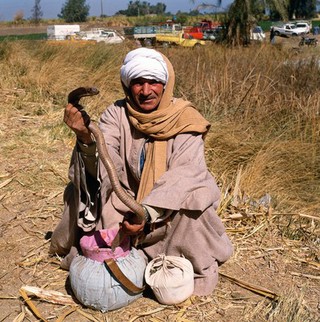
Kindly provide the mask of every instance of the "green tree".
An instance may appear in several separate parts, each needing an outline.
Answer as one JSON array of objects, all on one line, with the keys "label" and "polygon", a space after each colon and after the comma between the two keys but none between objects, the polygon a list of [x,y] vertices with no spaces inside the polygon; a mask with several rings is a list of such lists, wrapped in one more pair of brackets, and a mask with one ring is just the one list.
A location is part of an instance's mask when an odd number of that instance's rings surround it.
[{"label": "green tree", "polygon": [[151,4],[145,1],[141,2],[139,0],[135,1],[129,1],[128,7],[127,10],[121,10],[116,13],[116,14],[120,14],[128,16],[142,16],[150,14],[154,14],[161,15],[165,13],[166,9],[166,5],[160,2],[155,5],[151,5]]},{"label": "green tree", "polygon": [[[234,45],[247,45],[250,41],[250,31],[253,25],[257,23],[261,18],[265,11],[266,6],[272,11],[272,16],[284,20],[296,18],[312,18],[315,14],[317,0],[234,0],[232,4],[231,4],[223,22],[226,27],[224,33],[223,37],[227,43]],[[222,0],[215,1],[219,7],[222,5]]]},{"label": "green tree", "polygon": [[276,12],[277,15],[279,19],[288,20],[289,18],[289,14],[288,7],[291,0],[267,0],[266,3],[269,8],[271,8],[272,11]]},{"label": "green tree", "polygon": [[86,4],[86,0],[67,0],[63,6],[62,7],[61,12],[62,13],[58,14],[58,17],[63,19],[67,22],[84,22],[86,21],[89,14],[89,12],[90,6]]},{"label": "green tree", "polygon": [[36,24],[39,24],[43,15],[43,12],[41,10],[40,0],[35,0],[35,3],[31,11],[32,11],[32,15],[31,20],[32,21]]},{"label": "green tree", "polygon": [[153,14],[163,15],[166,11],[166,5],[163,3],[158,2],[156,5],[152,6],[151,10]]},{"label": "green tree", "polygon": [[313,18],[316,14],[316,0],[293,0],[289,1],[288,9],[288,13],[290,18],[302,19],[306,19]]},{"label": "green tree", "polygon": [[270,7],[274,8],[278,13],[280,17],[284,20],[288,20],[288,8],[289,0],[235,0],[231,5],[228,12],[226,21],[227,29],[227,33],[226,38],[227,42],[236,45],[247,45],[250,41],[250,31],[253,25],[257,23],[259,16],[257,13],[260,10],[257,8],[264,8],[266,4]]},{"label": "green tree", "polygon": [[177,23],[181,23],[179,24],[183,25],[187,22],[188,18],[186,14],[187,13],[184,13],[179,10],[176,14],[175,22]]},{"label": "green tree", "polygon": [[[288,15],[288,6],[289,0],[234,0],[230,6],[228,11],[224,19],[223,24],[225,25],[224,34],[222,37],[226,42],[234,46],[239,45],[247,45],[250,41],[250,31],[252,27],[257,21],[261,14],[261,10],[267,5],[277,11],[283,19],[287,19]],[[217,6],[221,6],[223,0],[216,0]]]}]

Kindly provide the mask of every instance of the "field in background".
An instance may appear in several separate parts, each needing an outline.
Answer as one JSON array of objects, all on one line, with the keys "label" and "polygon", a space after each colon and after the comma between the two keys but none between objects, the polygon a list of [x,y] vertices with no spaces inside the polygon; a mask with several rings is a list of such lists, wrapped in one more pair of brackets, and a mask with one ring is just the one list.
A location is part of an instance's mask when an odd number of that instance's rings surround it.
[{"label": "field in background", "polygon": [[[234,255],[221,269],[220,283],[213,295],[203,298],[192,298],[181,305],[170,307],[161,306],[151,298],[144,298],[123,309],[103,315],[77,305],[64,321],[268,321],[315,321],[319,316],[319,277],[320,144],[319,48],[297,48],[298,39],[278,39],[273,47],[268,43],[242,48],[226,48],[213,44],[199,49],[174,48],[160,49],[172,62],[176,71],[176,95],[191,100],[213,124],[206,140],[206,154],[208,166],[220,185],[223,196],[219,211],[235,247]],[[117,46],[72,44],[65,46],[53,46],[41,41],[19,41],[0,43],[0,90],[1,113],[0,142],[2,159],[0,165],[0,248],[1,258],[0,321],[11,321],[20,314],[27,321],[36,321],[19,295],[20,286],[30,285],[66,293],[69,289],[66,272],[59,269],[59,258],[48,256],[48,234],[58,222],[63,208],[62,200],[74,137],[62,122],[63,110],[68,92],[78,86],[95,85],[100,89],[101,95],[84,101],[90,115],[96,120],[107,105],[123,96],[119,80],[119,70],[123,57],[135,45],[129,41]],[[71,308],[33,298],[33,302],[45,318],[54,321]]]}]

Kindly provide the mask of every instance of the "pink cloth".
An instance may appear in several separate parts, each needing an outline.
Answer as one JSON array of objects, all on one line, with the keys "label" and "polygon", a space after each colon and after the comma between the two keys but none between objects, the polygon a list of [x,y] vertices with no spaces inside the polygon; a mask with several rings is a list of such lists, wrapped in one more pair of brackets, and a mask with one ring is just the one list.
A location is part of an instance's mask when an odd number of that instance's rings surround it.
[{"label": "pink cloth", "polygon": [[117,233],[118,229],[102,229],[104,230],[99,230],[87,235],[84,235],[80,240],[80,245],[83,255],[86,257],[99,262],[104,262],[105,259],[113,258],[114,259],[127,256],[130,252],[130,240],[127,236],[121,243],[121,244],[112,251],[111,244]]}]

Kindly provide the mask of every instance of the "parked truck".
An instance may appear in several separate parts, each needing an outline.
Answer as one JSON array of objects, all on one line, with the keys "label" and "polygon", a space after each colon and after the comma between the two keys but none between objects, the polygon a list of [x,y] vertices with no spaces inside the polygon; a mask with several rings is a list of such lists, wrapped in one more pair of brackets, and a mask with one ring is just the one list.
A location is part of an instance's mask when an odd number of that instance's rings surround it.
[{"label": "parked truck", "polygon": [[293,36],[295,37],[300,35],[304,35],[306,32],[306,30],[296,26],[296,24],[292,23],[288,23],[278,26],[272,26],[273,29],[276,36]]},{"label": "parked truck", "polygon": [[80,33],[80,25],[49,25],[47,28],[47,39],[50,40],[65,40],[70,37],[75,36],[79,31]]},{"label": "parked truck", "polygon": [[184,38],[184,34],[185,33],[181,32],[180,33],[162,34],[156,34],[155,38],[156,42],[156,44],[166,47],[173,45],[177,45],[185,47],[197,47],[205,45],[207,43],[203,40],[195,39]]},{"label": "parked truck", "polygon": [[148,46],[154,45],[156,41],[156,34],[166,34],[177,33],[182,31],[182,25],[170,22],[161,24],[157,25],[144,26],[126,27],[124,29],[124,33],[127,38],[132,39],[140,43],[141,45]]},{"label": "parked truck", "polygon": [[184,30],[184,37],[187,38],[191,38],[203,40],[206,39],[210,40],[214,40],[214,37],[212,37],[217,27],[221,24],[217,22],[213,22],[209,20],[203,20],[199,23],[196,23],[194,26],[190,27],[185,27]]},{"label": "parked truck", "polygon": [[78,39],[99,42],[103,42],[109,44],[118,44],[123,42],[124,41],[124,37],[116,31],[115,30],[98,28],[95,28],[88,31],[82,31],[76,34]]}]

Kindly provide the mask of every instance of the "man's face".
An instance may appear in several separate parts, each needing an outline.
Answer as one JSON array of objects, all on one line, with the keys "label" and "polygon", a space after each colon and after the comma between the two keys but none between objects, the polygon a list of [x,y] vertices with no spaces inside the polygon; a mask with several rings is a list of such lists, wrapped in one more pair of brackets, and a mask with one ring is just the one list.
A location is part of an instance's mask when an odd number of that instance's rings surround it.
[{"label": "man's face", "polygon": [[138,78],[131,81],[130,86],[132,96],[135,102],[140,108],[144,112],[150,112],[158,107],[163,94],[164,86],[163,84],[154,80],[147,79],[143,78]]}]

